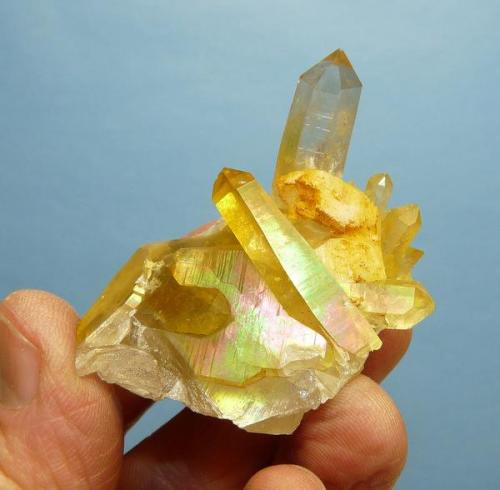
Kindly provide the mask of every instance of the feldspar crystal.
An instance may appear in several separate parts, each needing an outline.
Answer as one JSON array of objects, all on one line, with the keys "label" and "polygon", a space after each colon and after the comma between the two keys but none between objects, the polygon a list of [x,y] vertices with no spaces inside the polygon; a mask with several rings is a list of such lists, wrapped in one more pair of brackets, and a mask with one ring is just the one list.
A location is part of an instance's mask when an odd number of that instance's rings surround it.
[{"label": "feldspar crystal", "polygon": [[77,371],[82,375],[96,372],[103,379],[155,400],[168,397],[181,401],[199,413],[231,420],[245,430],[275,434],[290,433],[297,427],[304,413],[333,397],[347,381],[360,372],[369,353],[382,345],[378,333],[384,329],[409,329],[431,313],[435,305],[424,287],[412,279],[411,270],[424,252],[410,246],[422,223],[417,205],[387,209],[393,183],[386,173],[371,176],[364,192],[341,179],[357,107],[361,85],[345,54],[338,49],[300,78],[280,148],[272,198],[248,172],[224,168],[213,185],[213,201],[223,218],[200,233],[180,239],[143,245],[113,279],[78,325]]}]

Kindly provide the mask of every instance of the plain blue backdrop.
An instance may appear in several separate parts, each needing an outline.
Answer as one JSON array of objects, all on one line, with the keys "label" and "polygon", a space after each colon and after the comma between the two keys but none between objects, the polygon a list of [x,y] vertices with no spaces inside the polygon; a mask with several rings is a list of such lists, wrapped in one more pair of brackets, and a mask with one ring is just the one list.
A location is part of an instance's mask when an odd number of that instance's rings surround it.
[{"label": "plain blue backdrop", "polygon": [[[274,161],[297,76],[335,48],[345,48],[364,86],[345,175],[362,185],[371,173],[388,170],[395,182],[394,205],[414,201],[422,206],[424,225],[417,244],[428,252],[415,272],[435,296],[436,313],[416,329],[412,347],[403,362],[385,383],[407,420],[410,445],[408,465],[398,487],[404,489],[492,489],[500,486],[500,364],[499,345],[500,133],[500,2],[495,0],[333,1],[205,1],[1,0],[0,15],[0,296],[18,287],[44,288],[65,297],[83,313],[116,270],[142,242],[176,237],[217,216],[210,199],[212,182],[221,166],[230,165],[250,170],[268,186],[272,178]],[[172,401],[157,405],[131,432],[126,442],[129,448],[179,409]]]}]

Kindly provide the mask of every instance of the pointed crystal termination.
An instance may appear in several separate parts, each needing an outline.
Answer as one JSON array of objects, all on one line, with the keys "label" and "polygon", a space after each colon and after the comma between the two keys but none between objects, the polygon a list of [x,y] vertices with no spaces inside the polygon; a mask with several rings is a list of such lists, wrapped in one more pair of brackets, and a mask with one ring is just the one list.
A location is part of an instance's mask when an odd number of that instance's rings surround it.
[{"label": "pointed crystal termination", "polygon": [[391,177],[385,173],[379,173],[371,176],[367,183],[365,193],[379,209],[383,213],[386,209],[392,193],[393,187],[393,183]]},{"label": "pointed crystal termination", "polygon": [[411,247],[411,244],[421,227],[421,217],[419,207],[411,204],[391,209],[384,217],[382,221],[382,249],[387,276],[389,278],[406,279],[411,277],[411,270],[416,263],[423,255],[422,251]]},{"label": "pointed crystal termination", "polygon": [[338,176],[342,176],[358,106],[362,85],[343,50],[338,49],[300,76],[282,139],[277,160],[275,178],[295,170],[318,169],[326,171]]},{"label": "pointed crystal termination", "polygon": [[219,175],[214,185],[213,200],[224,220],[236,237],[245,252],[261,275],[263,279],[290,316],[320,333],[351,353],[363,352],[378,349],[382,343],[368,322],[353,304],[308,243],[281,212],[273,200],[249,173],[231,169],[224,169]]}]

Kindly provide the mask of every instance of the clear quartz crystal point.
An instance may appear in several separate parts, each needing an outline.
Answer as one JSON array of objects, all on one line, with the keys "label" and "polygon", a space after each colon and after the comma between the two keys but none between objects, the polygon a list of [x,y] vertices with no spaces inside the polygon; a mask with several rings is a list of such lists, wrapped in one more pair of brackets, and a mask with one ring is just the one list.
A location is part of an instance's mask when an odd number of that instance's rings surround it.
[{"label": "clear quartz crystal point", "polygon": [[392,193],[393,185],[391,177],[385,173],[379,173],[372,176],[367,183],[365,193],[380,210],[381,212],[385,212]]},{"label": "clear quartz crystal point", "polygon": [[310,169],[324,170],[338,176],[342,176],[358,106],[362,85],[345,53],[339,48],[300,76],[281,142],[276,166],[275,179],[292,171]]}]

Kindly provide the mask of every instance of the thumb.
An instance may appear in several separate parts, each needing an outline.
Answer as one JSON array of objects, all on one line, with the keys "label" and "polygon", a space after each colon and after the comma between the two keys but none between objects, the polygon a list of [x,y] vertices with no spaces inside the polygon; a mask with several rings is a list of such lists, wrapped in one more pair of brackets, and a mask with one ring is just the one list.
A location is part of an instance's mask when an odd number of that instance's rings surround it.
[{"label": "thumb", "polygon": [[0,488],[13,489],[85,488],[100,489],[113,488],[118,477],[123,449],[123,432],[120,412],[111,388],[92,377],[81,378],[76,375],[74,364],[76,315],[68,304],[51,294],[39,291],[19,291],[8,296],[0,305]]}]

